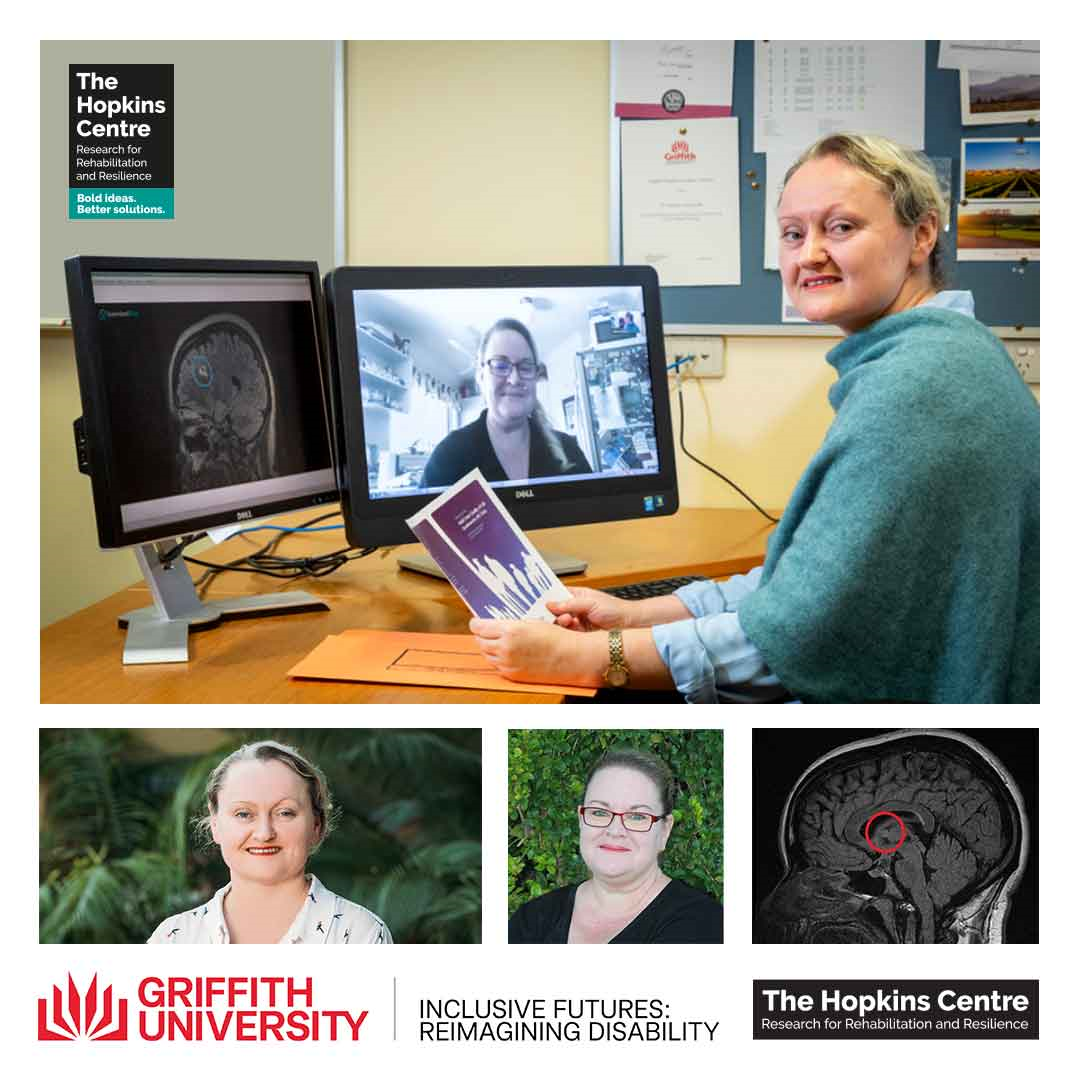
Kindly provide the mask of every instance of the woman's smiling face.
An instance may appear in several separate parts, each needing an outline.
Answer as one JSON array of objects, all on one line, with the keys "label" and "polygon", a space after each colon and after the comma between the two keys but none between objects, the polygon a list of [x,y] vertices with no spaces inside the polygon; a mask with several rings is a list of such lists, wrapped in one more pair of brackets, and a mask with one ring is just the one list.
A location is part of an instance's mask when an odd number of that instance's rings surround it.
[{"label": "woman's smiling face", "polygon": [[218,795],[218,810],[211,814],[211,832],[234,879],[241,878],[262,884],[274,884],[303,875],[309,853],[320,837],[305,780],[280,760],[240,760],[229,767]]},{"label": "woman's smiling face", "polygon": [[[672,824],[670,815],[654,823],[648,832],[633,831],[626,828],[621,817],[614,817],[608,826],[598,827],[585,824],[579,817],[580,849],[582,857],[594,877],[614,881],[635,879],[656,868],[660,854],[665,848]],[[598,807],[619,813],[635,811],[656,816],[664,814],[659,789],[651,778],[633,768],[613,765],[599,770],[591,779],[582,804],[587,807]]]},{"label": "woman's smiling face", "polygon": [[781,277],[790,299],[808,320],[836,325],[849,334],[868,326],[881,317],[904,310],[922,301],[929,286],[929,275],[918,272],[925,268],[938,233],[935,222],[924,222],[910,228],[899,222],[887,192],[878,182],[833,155],[808,161],[790,177],[783,191],[778,211]]},{"label": "woman's smiling face", "polygon": [[[514,329],[500,329],[491,334],[481,358],[480,380],[490,417],[499,427],[512,427],[527,421],[536,407],[536,374],[523,378],[519,372],[522,364],[535,366],[537,361],[526,339]],[[507,375],[497,375],[490,367],[491,362],[501,362],[513,365]]]}]

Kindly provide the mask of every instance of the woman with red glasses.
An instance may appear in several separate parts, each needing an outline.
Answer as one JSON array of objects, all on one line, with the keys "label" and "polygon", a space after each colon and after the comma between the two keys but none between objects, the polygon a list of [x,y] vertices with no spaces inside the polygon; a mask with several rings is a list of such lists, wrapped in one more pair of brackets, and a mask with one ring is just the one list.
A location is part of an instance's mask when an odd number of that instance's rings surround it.
[{"label": "woman with red glasses", "polygon": [[510,920],[509,943],[722,943],[722,906],[710,896],[666,875],[659,864],[672,829],[675,782],[670,769],[661,759],[639,750],[609,750],[596,762],[587,778],[583,803],[578,809],[581,855],[591,875],[585,882],[555,890],[523,905]]}]

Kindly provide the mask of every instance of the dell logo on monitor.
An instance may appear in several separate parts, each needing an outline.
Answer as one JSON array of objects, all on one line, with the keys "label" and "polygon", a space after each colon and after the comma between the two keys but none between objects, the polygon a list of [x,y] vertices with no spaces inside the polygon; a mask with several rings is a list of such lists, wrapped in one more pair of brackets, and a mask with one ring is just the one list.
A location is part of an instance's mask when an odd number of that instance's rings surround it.
[{"label": "dell logo on monitor", "polygon": [[515,491],[515,497],[518,499],[530,499],[534,497],[534,493],[532,489],[520,489]]},{"label": "dell logo on monitor", "polygon": [[253,511],[249,510],[243,510],[237,512],[236,517],[237,520],[247,520],[253,518]]}]

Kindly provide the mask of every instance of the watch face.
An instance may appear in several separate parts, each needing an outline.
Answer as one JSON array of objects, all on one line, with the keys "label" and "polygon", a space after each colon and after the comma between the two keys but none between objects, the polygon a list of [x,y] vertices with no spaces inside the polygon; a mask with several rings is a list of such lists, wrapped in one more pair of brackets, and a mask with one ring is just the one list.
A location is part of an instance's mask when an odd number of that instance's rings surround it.
[{"label": "watch face", "polygon": [[683,93],[676,89],[672,89],[665,92],[662,97],[661,102],[664,109],[669,112],[674,113],[681,111],[685,104],[685,97]]},{"label": "watch face", "polygon": [[605,673],[605,679],[610,686],[618,688],[626,685],[629,678],[629,672],[624,667],[612,667]]}]

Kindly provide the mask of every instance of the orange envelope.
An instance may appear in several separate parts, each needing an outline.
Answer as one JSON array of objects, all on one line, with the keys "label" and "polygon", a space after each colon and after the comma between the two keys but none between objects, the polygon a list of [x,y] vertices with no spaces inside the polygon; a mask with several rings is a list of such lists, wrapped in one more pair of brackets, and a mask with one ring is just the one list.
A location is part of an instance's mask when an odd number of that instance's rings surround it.
[{"label": "orange envelope", "polygon": [[287,673],[290,677],[412,685],[439,686],[525,693],[546,692],[588,697],[596,696],[596,689],[562,685],[514,682],[499,675],[480,652],[475,639],[470,635],[417,633],[355,629],[329,636]]}]

